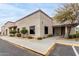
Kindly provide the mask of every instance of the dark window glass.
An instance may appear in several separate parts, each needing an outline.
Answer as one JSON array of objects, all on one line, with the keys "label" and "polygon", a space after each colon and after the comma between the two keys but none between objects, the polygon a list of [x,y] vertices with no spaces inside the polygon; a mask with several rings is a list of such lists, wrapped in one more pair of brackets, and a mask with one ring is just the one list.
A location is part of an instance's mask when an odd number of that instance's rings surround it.
[{"label": "dark window glass", "polygon": [[30,34],[35,34],[35,26],[30,26]]},{"label": "dark window glass", "polygon": [[19,27],[17,30],[18,34],[20,31]]},{"label": "dark window glass", "polygon": [[45,34],[48,34],[48,27],[46,25],[44,28]]}]

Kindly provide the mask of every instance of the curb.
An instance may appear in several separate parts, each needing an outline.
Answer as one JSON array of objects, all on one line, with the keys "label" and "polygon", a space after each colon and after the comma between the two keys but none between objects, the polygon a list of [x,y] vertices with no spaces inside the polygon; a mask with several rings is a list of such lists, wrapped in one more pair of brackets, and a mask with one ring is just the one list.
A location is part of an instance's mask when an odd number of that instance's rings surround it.
[{"label": "curb", "polygon": [[79,44],[74,44],[62,43],[56,42],[59,44],[61,44],[71,46],[78,46],[79,48]]},{"label": "curb", "polygon": [[[60,42],[57,42],[50,45],[52,46],[48,46],[50,47],[46,50],[46,53],[42,53],[38,52],[33,49],[21,46],[21,45],[15,43],[9,42],[11,41],[3,40],[8,42],[15,46],[25,50],[27,49],[34,52],[43,56],[48,56],[51,50],[53,51],[55,49],[56,45],[56,44],[60,44],[70,46],[78,46],[79,48],[79,44],[72,44]],[[4,39],[2,38],[1,38],[2,40]]]},{"label": "curb", "polygon": [[56,43],[54,43],[48,50],[46,54],[44,55],[48,56],[50,53],[50,51],[55,49],[56,45]]},{"label": "curb", "polygon": [[[6,41],[15,46],[24,50],[28,49],[29,50],[34,52],[43,56],[45,56],[45,54],[43,54],[32,49],[24,47],[20,45],[10,42],[6,40],[3,41]],[[3,40],[1,37],[0,39]]]}]

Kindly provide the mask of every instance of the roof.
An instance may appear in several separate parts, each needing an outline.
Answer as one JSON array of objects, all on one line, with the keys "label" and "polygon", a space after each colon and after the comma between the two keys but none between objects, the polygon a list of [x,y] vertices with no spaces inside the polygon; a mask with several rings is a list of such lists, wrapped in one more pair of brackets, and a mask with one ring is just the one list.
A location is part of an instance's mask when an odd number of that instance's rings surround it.
[{"label": "roof", "polygon": [[52,26],[54,27],[58,27],[69,26],[75,26],[79,25],[79,23],[74,23],[72,24],[62,24]]},{"label": "roof", "polygon": [[71,24],[71,20],[68,20],[64,22],[58,22],[55,20],[53,20],[53,25],[54,27],[63,26],[71,26],[75,25],[75,26],[79,25],[79,21],[77,20],[76,20],[72,23]]},{"label": "roof", "polygon": [[42,13],[52,20],[54,20],[44,12],[43,11],[39,9],[39,10],[36,11],[28,15],[27,15],[16,21],[17,22],[24,19],[25,18],[26,18],[38,12],[41,12]]},{"label": "roof", "polygon": [[41,12],[42,13],[52,20],[53,20],[53,19],[41,10],[40,9],[36,11],[31,13],[31,14],[25,16],[15,22],[13,22],[9,21],[5,23],[2,27],[8,23],[15,23],[21,20],[23,20],[23,19],[28,17],[38,12]]},{"label": "roof", "polygon": [[[55,27],[60,26],[64,26],[73,25],[73,24],[76,25],[77,24],[78,26],[79,23],[76,22],[72,24],[71,23],[68,21],[62,23],[58,23],[55,19],[54,21],[53,18],[49,16],[41,10],[40,9],[36,11],[31,13],[32,14],[27,15],[16,21],[17,22],[24,19],[25,18],[26,18],[38,12],[40,12],[47,16],[49,18],[53,21],[53,25],[54,27],[57,26]],[[8,23],[16,23],[14,22],[9,21],[4,24],[5,25]]]},{"label": "roof", "polygon": [[1,27],[3,27],[8,23],[16,23],[14,22],[8,21]]}]

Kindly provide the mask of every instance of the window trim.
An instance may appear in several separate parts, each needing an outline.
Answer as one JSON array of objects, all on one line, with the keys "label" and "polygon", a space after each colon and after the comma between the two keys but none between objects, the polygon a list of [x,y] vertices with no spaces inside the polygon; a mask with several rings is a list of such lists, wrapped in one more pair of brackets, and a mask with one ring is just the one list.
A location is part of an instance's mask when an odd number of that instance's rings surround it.
[{"label": "window trim", "polygon": [[[30,32],[28,33],[35,35],[35,30],[35,26],[30,26],[29,29],[30,27]],[[34,31],[34,33],[31,33],[31,30]],[[34,29],[31,29],[32,28]]]}]

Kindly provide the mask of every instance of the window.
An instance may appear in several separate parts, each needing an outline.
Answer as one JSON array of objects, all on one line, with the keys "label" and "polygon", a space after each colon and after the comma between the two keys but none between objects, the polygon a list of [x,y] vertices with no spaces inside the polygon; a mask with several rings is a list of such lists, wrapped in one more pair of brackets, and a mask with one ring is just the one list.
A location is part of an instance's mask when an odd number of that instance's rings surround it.
[{"label": "window", "polygon": [[8,31],[6,28],[6,36]]},{"label": "window", "polygon": [[43,33],[48,34],[48,27],[46,26],[45,25],[44,30],[45,32]]},{"label": "window", "polygon": [[20,31],[19,27],[17,30],[18,34]]},{"label": "window", "polygon": [[35,34],[35,26],[30,26],[30,34]]}]

